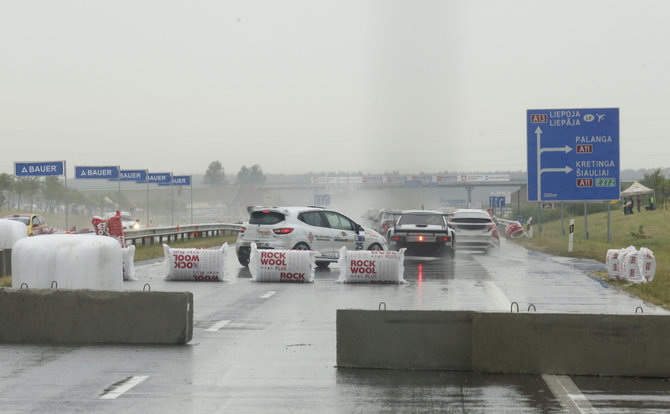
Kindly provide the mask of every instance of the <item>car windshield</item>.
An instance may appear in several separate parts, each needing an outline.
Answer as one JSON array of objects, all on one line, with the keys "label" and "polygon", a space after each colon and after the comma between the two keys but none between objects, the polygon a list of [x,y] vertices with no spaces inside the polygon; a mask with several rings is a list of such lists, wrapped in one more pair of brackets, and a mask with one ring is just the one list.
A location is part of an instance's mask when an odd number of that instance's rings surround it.
[{"label": "car windshield", "polygon": [[399,225],[407,224],[422,225],[443,225],[444,223],[443,217],[441,215],[431,214],[403,214],[400,218],[398,222]]},{"label": "car windshield", "polygon": [[121,220],[124,221],[135,221],[135,220],[132,215],[128,214],[121,214]]}]

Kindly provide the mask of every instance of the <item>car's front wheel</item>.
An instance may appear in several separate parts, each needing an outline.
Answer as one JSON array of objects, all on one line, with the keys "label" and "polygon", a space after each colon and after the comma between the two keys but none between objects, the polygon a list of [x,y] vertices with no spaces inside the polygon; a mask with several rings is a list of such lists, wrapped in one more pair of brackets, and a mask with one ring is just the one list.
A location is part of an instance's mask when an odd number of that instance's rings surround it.
[{"label": "car's front wheel", "polygon": [[369,246],[368,250],[380,251],[384,249],[383,248],[380,244],[376,243],[373,243],[373,244]]}]

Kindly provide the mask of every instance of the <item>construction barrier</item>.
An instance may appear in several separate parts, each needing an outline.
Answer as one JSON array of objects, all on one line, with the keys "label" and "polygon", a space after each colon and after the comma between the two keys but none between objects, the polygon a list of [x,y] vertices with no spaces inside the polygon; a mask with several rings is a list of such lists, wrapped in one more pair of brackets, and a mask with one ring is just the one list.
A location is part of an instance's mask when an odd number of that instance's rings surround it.
[{"label": "construction barrier", "polygon": [[339,252],[338,264],[340,269],[339,281],[345,283],[365,283],[394,284],[405,283],[404,276],[404,248],[399,251],[379,251],[373,250],[369,251],[361,250],[348,251],[346,247],[342,247]]},{"label": "construction barrier", "polygon": [[249,268],[253,282],[283,282],[304,283],[313,282],[314,278],[315,257],[319,252],[304,250],[289,250],[257,249],[256,243],[252,243],[250,255]]},{"label": "construction barrier", "polygon": [[171,248],[165,244],[163,245],[164,251],[164,270],[166,274],[165,280],[178,281],[222,281],[227,277],[226,254],[228,247],[226,242],[221,248]]}]

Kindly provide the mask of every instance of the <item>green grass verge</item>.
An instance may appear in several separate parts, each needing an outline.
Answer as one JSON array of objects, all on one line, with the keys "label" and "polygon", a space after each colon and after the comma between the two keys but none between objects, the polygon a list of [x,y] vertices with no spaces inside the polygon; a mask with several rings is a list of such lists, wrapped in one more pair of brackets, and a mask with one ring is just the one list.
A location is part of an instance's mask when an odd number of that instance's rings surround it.
[{"label": "green grass verge", "polygon": [[[228,235],[226,236],[221,236],[172,241],[167,243],[170,247],[187,248],[201,248],[222,246],[226,242],[230,244],[235,242],[237,235]],[[164,253],[162,244],[158,244],[143,246],[140,244],[136,245],[135,258],[135,262],[163,257]],[[0,277],[0,287],[11,287],[12,283],[11,275],[9,276]]]},{"label": "green grass verge", "polygon": [[657,266],[654,282],[643,284],[636,284],[620,281],[610,281],[606,272],[596,272],[596,276],[646,301],[670,309],[670,212],[665,210],[645,211],[626,216],[619,210],[612,210],[610,224],[612,239],[611,245],[607,240],[607,212],[587,215],[588,241],[585,237],[584,217],[575,217],[574,248],[572,253],[568,253],[568,228],[569,218],[566,218],[564,223],[566,234],[562,235],[560,220],[542,223],[543,230],[540,234],[537,223],[534,227],[534,239],[515,239],[514,241],[528,248],[560,256],[592,258],[604,263],[608,249],[616,249],[634,246],[638,249],[646,247],[653,251]]}]

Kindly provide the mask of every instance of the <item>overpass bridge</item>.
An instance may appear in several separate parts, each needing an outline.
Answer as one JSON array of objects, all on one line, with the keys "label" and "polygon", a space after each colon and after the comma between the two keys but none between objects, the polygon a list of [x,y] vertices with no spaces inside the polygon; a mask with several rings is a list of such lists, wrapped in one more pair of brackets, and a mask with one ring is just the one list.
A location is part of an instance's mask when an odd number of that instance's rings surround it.
[{"label": "overpass bridge", "polygon": [[383,182],[366,182],[358,180],[347,180],[314,181],[307,183],[269,183],[256,185],[256,189],[261,190],[282,192],[301,191],[311,191],[315,194],[328,194],[333,193],[338,194],[363,190],[378,191],[388,190],[397,192],[402,189],[404,194],[411,194],[412,190],[419,190],[423,191],[447,189],[464,189],[466,193],[466,201],[469,206],[473,200],[472,194],[475,189],[484,187],[499,189],[503,191],[516,191],[521,188],[527,186],[527,180],[510,180],[506,181],[498,180],[487,181],[483,180],[473,181],[438,181],[414,180]]}]

